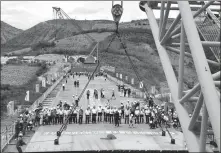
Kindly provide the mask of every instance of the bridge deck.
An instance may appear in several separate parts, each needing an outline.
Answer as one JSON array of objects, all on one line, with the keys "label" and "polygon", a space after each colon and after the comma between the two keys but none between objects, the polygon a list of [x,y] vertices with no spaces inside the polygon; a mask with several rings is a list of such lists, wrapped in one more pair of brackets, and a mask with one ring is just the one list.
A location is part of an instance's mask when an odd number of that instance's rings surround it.
[{"label": "bridge deck", "polygon": [[[42,126],[37,129],[35,133],[28,142],[27,146],[22,147],[25,152],[33,152],[38,151],[42,152],[47,151],[66,151],[89,150],[154,150],[184,150],[183,134],[173,129],[169,129],[172,134],[173,138],[176,140],[176,144],[170,144],[170,138],[167,133],[165,137],[161,136],[161,129],[150,129],[148,124],[143,124],[135,125],[135,128],[130,128],[125,124],[121,124],[120,127],[116,127],[112,124],[104,123],[97,124],[90,124],[88,125],[84,124],[80,125],[76,124],[68,124],[66,131],[63,132],[59,140],[60,145],[54,145],[54,139],[56,139],[56,130],[57,132],[62,125],[52,125]],[[115,89],[116,100],[112,100],[111,103],[114,106],[120,106],[120,101],[125,102],[128,100],[136,100],[138,99],[121,97],[119,92],[117,92],[117,87],[114,83],[107,80],[105,81],[103,77],[98,77],[92,80],[87,88],[92,90],[95,88],[99,89],[102,88],[106,91],[106,97],[109,98],[111,97],[111,93],[113,88]],[[86,76],[76,77],[75,75],[75,80],[79,78],[80,84],[80,88],[75,88],[73,84],[74,80],[71,76],[68,80],[65,91],[59,92],[52,106],[56,106],[60,100],[67,101],[70,105],[73,101],[72,96],[74,93],[79,95],[88,80]],[[92,96],[88,102],[86,98],[86,94],[84,94],[79,104],[85,110],[88,104],[103,105],[108,99],[102,99],[94,100]],[[99,139],[106,137],[110,133],[114,134],[118,138],[114,140],[109,140]],[[12,148],[9,150],[17,150],[13,144],[14,149]]]},{"label": "bridge deck", "polygon": [[[72,124],[68,126],[67,130],[63,132],[63,133],[59,140],[59,145],[54,145],[54,140],[56,137],[56,132],[61,126],[44,126],[39,128],[39,129],[32,138],[28,145],[27,144],[26,152],[31,152],[38,151],[42,152],[47,151],[72,151],[95,150],[185,150],[183,143],[183,138],[182,133],[175,131],[177,130],[171,129],[170,131],[173,137],[176,141],[176,144],[170,144],[170,138],[167,133],[165,137],[161,136],[161,129],[149,129],[149,125],[145,124],[136,125],[135,128],[129,128],[128,125],[122,125],[119,127],[115,127],[111,124],[104,124],[100,124],[80,125],[76,124],[76,125]],[[112,140],[108,140],[100,139],[106,137],[110,133],[115,135],[117,139]]]}]

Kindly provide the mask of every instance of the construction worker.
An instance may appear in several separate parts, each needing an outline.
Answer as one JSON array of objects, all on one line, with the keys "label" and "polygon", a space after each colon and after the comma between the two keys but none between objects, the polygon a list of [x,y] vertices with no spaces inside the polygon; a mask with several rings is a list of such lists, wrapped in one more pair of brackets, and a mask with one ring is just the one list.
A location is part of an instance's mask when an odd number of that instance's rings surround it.
[{"label": "construction worker", "polygon": [[145,108],[145,114],[146,120],[146,124],[149,124],[150,114],[150,110],[148,106],[146,110]]},{"label": "construction worker", "polygon": [[110,121],[109,119],[110,123],[113,123],[113,119],[114,111],[112,106],[110,109]]},{"label": "construction worker", "polygon": [[16,144],[16,147],[19,153],[22,153],[21,145],[22,146],[27,144],[23,141],[23,135],[21,131],[20,132],[18,136],[18,140]]},{"label": "construction worker", "polygon": [[140,123],[144,123],[144,108],[142,108],[140,112]]},{"label": "construction worker", "polygon": [[122,112],[121,108],[122,107],[118,108],[119,109],[115,111],[118,111],[119,114],[118,121],[121,125]]},{"label": "construction worker", "polygon": [[65,84],[63,84],[62,86],[63,88],[63,92],[65,89]]},{"label": "construction worker", "polygon": [[80,107],[79,114],[79,124],[82,124],[83,116],[83,111],[82,107]]},{"label": "construction worker", "polygon": [[85,112],[86,118],[86,124],[89,124],[90,113],[90,109],[89,106]]},{"label": "construction worker", "polygon": [[130,114],[129,121],[129,127],[133,127],[131,128],[135,127],[133,126],[134,122],[134,118],[133,114]]},{"label": "construction worker", "polygon": [[76,123],[77,125],[77,112],[76,108],[74,108],[73,113],[73,123]]},{"label": "construction worker", "polygon": [[75,101],[76,107],[78,107],[78,103],[79,101],[77,93],[75,96]]},{"label": "construction worker", "polygon": [[105,118],[105,122],[109,122],[110,116],[110,108],[107,106],[106,105],[105,116],[106,114]]},{"label": "construction worker", "polygon": [[124,114],[125,112],[125,124],[129,124],[129,113],[130,115],[129,106],[127,109],[126,108]]},{"label": "construction worker", "polygon": [[136,123],[139,124],[139,119],[140,111],[138,107],[137,107],[135,111],[135,125]]},{"label": "construction worker", "polygon": [[74,87],[77,87],[77,83],[78,82],[74,81]]},{"label": "construction worker", "polygon": [[95,105],[92,110],[92,123],[96,123],[96,121],[97,111]]},{"label": "construction worker", "polygon": [[122,102],[121,105],[121,117],[124,118],[124,106]]},{"label": "construction worker", "polygon": [[[119,111],[116,110],[114,114],[115,126],[115,127],[118,126],[119,128]],[[120,110],[120,109],[119,108],[119,110]]]},{"label": "construction worker", "polygon": [[87,90],[87,94],[86,92],[87,96],[87,100],[89,100],[90,94],[90,90]]},{"label": "construction worker", "polygon": [[114,89],[112,91],[112,95],[111,100],[112,98],[116,99]]},{"label": "construction worker", "polygon": [[102,110],[100,105],[98,108],[98,122],[102,122]]}]

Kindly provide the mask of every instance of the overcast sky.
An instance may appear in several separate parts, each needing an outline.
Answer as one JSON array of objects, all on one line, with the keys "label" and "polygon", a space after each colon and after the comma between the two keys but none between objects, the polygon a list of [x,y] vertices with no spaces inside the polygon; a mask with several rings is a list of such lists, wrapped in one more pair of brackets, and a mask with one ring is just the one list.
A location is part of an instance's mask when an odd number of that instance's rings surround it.
[{"label": "overcast sky", "polygon": [[[40,22],[42,22],[53,19],[53,12],[52,7],[59,7],[63,9],[70,17],[78,20],[82,20],[86,19],[89,20],[100,19],[104,19],[113,20],[111,12],[112,1],[1,1],[1,20],[17,28],[25,30],[32,27]],[[123,7],[124,11],[122,16],[121,21],[129,21],[139,19],[143,19],[147,18],[146,14],[139,9],[139,1],[124,1]],[[171,11],[169,17],[176,17],[178,11]],[[154,11],[155,16],[158,18],[160,17],[159,11]],[[120,3],[119,1],[114,4]]]},{"label": "overcast sky", "polygon": [[[89,20],[100,19],[104,19],[113,20],[111,12],[112,1],[1,1],[1,20],[17,28],[25,30],[32,27],[40,22],[42,22],[53,19],[53,12],[52,8],[53,6],[62,8],[71,18],[82,20],[86,19]],[[128,21],[147,18],[145,13],[139,9],[139,1],[124,1],[124,11],[122,16],[121,21]],[[160,17],[158,11],[155,11],[156,17]],[[119,1],[114,4],[120,3]]]}]

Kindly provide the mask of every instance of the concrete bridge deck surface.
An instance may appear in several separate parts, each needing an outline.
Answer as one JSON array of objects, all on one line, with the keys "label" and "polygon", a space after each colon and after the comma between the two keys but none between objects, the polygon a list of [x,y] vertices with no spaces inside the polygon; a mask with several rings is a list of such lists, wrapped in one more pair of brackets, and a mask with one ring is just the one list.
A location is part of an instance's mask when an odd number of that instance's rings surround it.
[{"label": "concrete bridge deck surface", "polygon": [[[173,138],[176,140],[176,144],[170,144],[171,139],[167,133],[165,137],[161,136],[161,129],[150,129],[148,124],[143,124],[135,125],[135,128],[129,128],[129,126],[125,124],[121,124],[120,127],[116,127],[112,124],[106,123],[100,123],[98,124],[88,124],[90,125],[82,124],[83,125],[75,124],[68,124],[66,131],[63,132],[59,140],[59,145],[54,145],[54,139],[56,139],[56,132],[60,129],[61,125],[51,125],[43,126],[39,127],[25,148],[24,152],[31,152],[60,151],[95,150],[163,150],[185,150],[183,139],[183,134],[179,132],[174,129],[169,129],[172,134]],[[120,102],[127,102],[127,100],[138,100],[133,98],[121,97],[119,92],[117,91],[117,87],[114,83],[104,79],[103,77],[95,77],[95,79],[91,81],[87,89],[91,89],[91,96],[88,102],[86,98],[86,94],[84,94],[79,104],[85,110],[89,104],[102,105],[111,97],[112,90],[115,89],[116,100],[111,100],[111,104],[114,106],[120,106]],[[58,104],[60,100],[67,101],[70,105],[73,101],[72,96],[77,94],[80,95],[80,93],[84,87],[88,80],[86,76],[77,77],[76,75],[74,79],[70,76],[66,85],[65,91],[61,91],[56,98],[52,106],[53,108]],[[99,98],[96,102],[92,96],[92,92],[95,87],[99,91],[102,87],[106,92],[106,99],[100,99],[100,93]],[[114,134],[118,138],[113,140],[109,140],[99,139],[105,137],[110,133]],[[79,79],[80,83],[80,87],[75,89],[74,84],[74,80]]]}]

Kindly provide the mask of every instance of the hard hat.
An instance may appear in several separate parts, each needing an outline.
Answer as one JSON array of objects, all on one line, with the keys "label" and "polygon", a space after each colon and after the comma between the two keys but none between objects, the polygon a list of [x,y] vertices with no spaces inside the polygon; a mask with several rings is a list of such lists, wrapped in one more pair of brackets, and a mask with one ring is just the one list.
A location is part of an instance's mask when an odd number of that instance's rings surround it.
[{"label": "hard hat", "polygon": [[18,136],[21,137],[24,135],[22,133],[21,130]]}]

